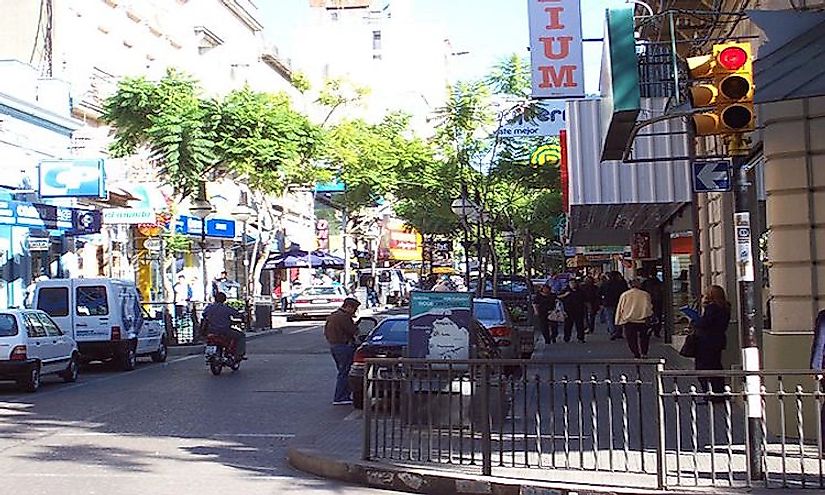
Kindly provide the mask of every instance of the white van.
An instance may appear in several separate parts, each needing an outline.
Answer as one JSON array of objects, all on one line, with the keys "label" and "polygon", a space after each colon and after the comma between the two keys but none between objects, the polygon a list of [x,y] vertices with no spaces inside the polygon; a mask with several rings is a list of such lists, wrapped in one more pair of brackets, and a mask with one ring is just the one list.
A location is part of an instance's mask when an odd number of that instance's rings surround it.
[{"label": "white van", "polygon": [[37,281],[31,305],[49,314],[56,323],[76,341],[83,361],[115,359],[123,370],[133,370],[138,356],[148,355],[156,362],[164,362],[167,356],[166,338],[163,320],[151,319],[141,305],[140,297],[134,282],[104,278],[81,278]]}]

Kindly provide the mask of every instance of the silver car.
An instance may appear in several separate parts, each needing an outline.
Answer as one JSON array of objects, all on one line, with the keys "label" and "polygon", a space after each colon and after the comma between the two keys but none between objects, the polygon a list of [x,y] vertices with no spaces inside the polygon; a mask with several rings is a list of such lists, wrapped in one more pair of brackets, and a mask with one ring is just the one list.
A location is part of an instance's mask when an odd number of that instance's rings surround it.
[{"label": "silver car", "polygon": [[75,382],[78,376],[79,358],[77,346],[74,340],[63,332],[54,321],[44,311],[34,310],[9,309],[0,311],[0,380],[15,381],[19,387],[28,392],[34,392],[39,388],[42,376],[49,374],[57,375],[66,382]]},{"label": "silver car", "polygon": [[303,318],[315,316],[327,316],[342,305],[343,301],[348,295],[342,286],[314,286],[303,290],[296,298],[293,303],[293,313],[289,318]]},{"label": "silver car", "polygon": [[523,346],[522,338],[518,329],[514,324],[504,303],[500,299],[486,298],[475,298],[473,302],[473,315],[490,333],[494,339],[503,358],[508,359],[529,358],[532,353],[532,347],[528,352],[527,345]]}]

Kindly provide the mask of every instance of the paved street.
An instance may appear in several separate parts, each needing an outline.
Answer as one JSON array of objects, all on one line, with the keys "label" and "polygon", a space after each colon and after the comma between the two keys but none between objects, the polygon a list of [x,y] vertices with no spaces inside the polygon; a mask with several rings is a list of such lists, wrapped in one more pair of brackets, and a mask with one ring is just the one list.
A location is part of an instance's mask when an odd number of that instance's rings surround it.
[{"label": "paved street", "polygon": [[178,357],[163,365],[142,362],[136,371],[124,374],[101,365],[86,368],[77,384],[66,385],[50,377],[38,393],[31,395],[18,393],[12,385],[0,384],[0,462],[3,466],[4,483],[15,486],[15,493],[28,494],[203,494],[222,493],[257,494],[318,493],[353,494],[390,492],[345,486],[335,482],[313,478],[288,467],[284,455],[290,442],[309,440],[327,425],[339,422],[352,413],[352,408],[330,406],[334,369],[317,322],[290,324],[283,333],[265,336],[249,342],[250,359],[236,372],[214,377],[208,372],[200,356]]}]

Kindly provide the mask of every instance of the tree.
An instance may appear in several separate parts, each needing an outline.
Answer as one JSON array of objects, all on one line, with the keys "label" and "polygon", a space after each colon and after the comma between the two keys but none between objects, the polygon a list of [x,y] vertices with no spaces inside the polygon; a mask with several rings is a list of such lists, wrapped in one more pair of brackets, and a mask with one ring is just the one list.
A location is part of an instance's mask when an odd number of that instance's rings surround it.
[{"label": "tree", "polygon": [[103,120],[113,126],[115,133],[110,149],[115,158],[135,154],[142,146],[149,150],[151,159],[158,165],[158,174],[162,181],[170,185],[184,198],[196,190],[201,179],[208,173],[218,160],[215,151],[216,134],[215,129],[220,117],[219,105],[215,100],[201,98],[199,89],[194,79],[171,68],[159,82],[151,82],[143,77],[125,78],[119,81],[115,94],[108,98],[104,105]]},{"label": "tree", "polygon": [[313,124],[305,116],[294,110],[288,97],[284,93],[272,94],[253,91],[246,87],[231,92],[221,99],[203,97],[195,79],[170,69],[157,83],[141,77],[121,79],[115,94],[105,102],[104,119],[114,127],[114,140],[110,150],[116,157],[132,154],[142,148],[148,149],[152,160],[156,163],[159,180],[171,186],[181,198],[190,196],[202,181],[226,179],[248,184],[257,196],[258,216],[255,220],[261,233],[253,250],[253,264],[256,281],[269,252],[269,238],[274,234],[275,216],[269,194],[279,194],[292,185],[308,186],[329,178],[330,172],[318,166],[315,159],[322,147],[323,135],[320,127]]},{"label": "tree", "polygon": [[291,184],[312,185],[324,171],[313,164],[313,159],[322,145],[321,130],[293,108],[287,95],[256,92],[247,87],[231,92],[221,100],[203,97],[195,79],[170,69],[158,82],[152,82],[142,77],[121,79],[115,93],[105,103],[104,120],[114,127],[114,139],[110,148],[114,156],[132,155],[141,148],[149,149],[152,160],[158,165],[158,178],[170,186],[182,197],[187,197],[195,191],[202,180],[217,180],[225,177],[247,181],[252,188],[267,192],[279,192]]}]

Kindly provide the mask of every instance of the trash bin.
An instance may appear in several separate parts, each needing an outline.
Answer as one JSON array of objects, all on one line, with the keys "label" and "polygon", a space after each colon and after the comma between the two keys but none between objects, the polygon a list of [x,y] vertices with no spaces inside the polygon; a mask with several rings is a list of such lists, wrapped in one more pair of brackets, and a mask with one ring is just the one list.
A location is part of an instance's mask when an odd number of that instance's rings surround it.
[{"label": "trash bin", "polygon": [[264,330],[272,328],[272,303],[256,302],[255,304],[253,324],[252,327],[257,330]]}]

